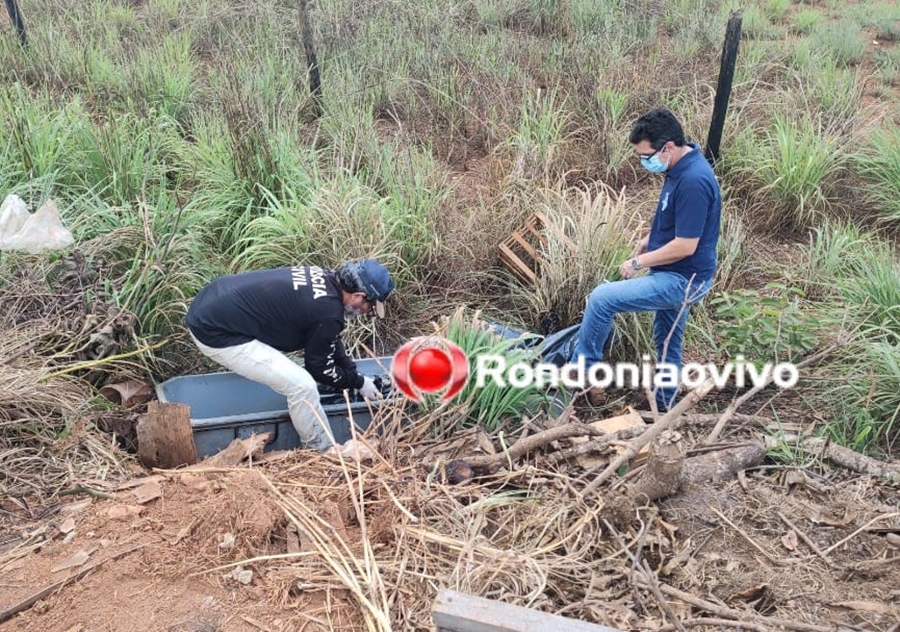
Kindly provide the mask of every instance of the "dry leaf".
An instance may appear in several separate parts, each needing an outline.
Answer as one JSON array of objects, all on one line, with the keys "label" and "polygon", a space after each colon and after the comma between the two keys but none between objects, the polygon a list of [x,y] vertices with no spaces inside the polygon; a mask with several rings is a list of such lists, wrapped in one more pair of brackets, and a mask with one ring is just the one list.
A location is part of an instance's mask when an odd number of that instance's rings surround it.
[{"label": "dry leaf", "polygon": [[189,535],[196,521],[195,520],[181,529],[179,531],[175,538],[171,541],[171,545],[174,546],[180,543],[183,539]]},{"label": "dry leaf", "polygon": [[83,565],[90,559],[90,555],[88,552],[81,550],[71,556],[51,569],[52,573],[58,572],[67,569]]},{"label": "dry leaf", "polygon": [[798,538],[796,532],[791,530],[781,537],[781,542],[788,550],[793,551],[797,549],[798,543]]},{"label": "dry leaf", "polygon": [[139,515],[144,509],[144,507],[139,505],[123,505],[115,505],[107,510],[107,517],[111,519],[120,520],[125,520]]},{"label": "dry leaf", "polygon": [[856,516],[852,511],[846,511],[843,517],[839,519],[828,515],[824,509],[820,509],[815,512],[815,514],[810,516],[811,521],[816,524],[822,524],[834,527],[843,527],[855,520]]},{"label": "dry leaf", "polygon": [[861,601],[848,601],[844,602],[837,602],[830,605],[851,610],[871,612],[883,615],[894,616],[894,609],[888,604],[883,602]]},{"label": "dry leaf", "polygon": [[731,602],[737,601],[752,602],[762,598],[766,593],[768,589],[768,585],[764,583],[763,584],[759,584],[738,592],[729,597],[726,601]]},{"label": "dry leaf", "polygon": [[103,386],[100,390],[101,395],[111,402],[120,405],[124,407],[128,407],[147,402],[153,398],[153,391],[147,383],[134,379]]},{"label": "dry leaf", "polygon": [[115,489],[119,491],[132,488],[139,487],[152,482],[161,483],[166,477],[159,475],[154,475],[152,476],[142,477],[126,481],[115,486]]},{"label": "dry leaf", "polygon": [[75,529],[75,523],[74,518],[70,517],[65,520],[62,523],[59,527],[59,531],[63,534],[67,534]]},{"label": "dry leaf", "polygon": [[150,481],[133,490],[133,493],[138,503],[143,504],[155,499],[161,497],[161,487],[158,481]]},{"label": "dry leaf", "polygon": [[65,514],[75,514],[81,512],[93,503],[93,498],[88,498],[86,499],[70,503],[60,506],[60,513]]},{"label": "dry leaf", "polygon": [[[346,459],[351,459],[357,462],[367,461],[375,459],[376,455],[371,448],[367,444],[355,439],[349,439],[346,443],[334,445],[324,452],[325,455],[337,456],[338,455]],[[369,442],[375,447],[377,447],[377,442]]]}]

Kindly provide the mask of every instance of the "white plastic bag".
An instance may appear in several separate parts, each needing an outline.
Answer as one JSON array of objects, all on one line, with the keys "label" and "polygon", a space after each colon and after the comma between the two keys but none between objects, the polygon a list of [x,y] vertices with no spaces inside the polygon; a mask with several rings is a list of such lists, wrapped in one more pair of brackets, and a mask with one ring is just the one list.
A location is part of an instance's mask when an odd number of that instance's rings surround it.
[{"label": "white plastic bag", "polygon": [[44,203],[34,215],[30,214],[23,200],[14,194],[9,194],[0,206],[0,250],[24,250],[33,254],[46,250],[58,250],[66,248],[74,242],[72,235],[62,224],[55,202],[51,199]]}]

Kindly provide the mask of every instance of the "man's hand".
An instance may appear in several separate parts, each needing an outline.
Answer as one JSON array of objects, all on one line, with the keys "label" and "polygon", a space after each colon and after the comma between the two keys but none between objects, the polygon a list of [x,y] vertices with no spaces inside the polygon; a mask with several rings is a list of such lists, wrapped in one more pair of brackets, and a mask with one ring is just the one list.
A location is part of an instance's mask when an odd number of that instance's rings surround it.
[{"label": "man's hand", "polygon": [[364,376],[364,385],[358,389],[359,394],[366,400],[380,399],[382,398],[382,394],[380,390],[375,384],[373,379],[368,376]]},{"label": "man's hand", "polygon": [[634,269],[632,262],[633,259],[628,259],[620,265],[619,272],[622,279],[630,279],[636,275],[640,271]]}]

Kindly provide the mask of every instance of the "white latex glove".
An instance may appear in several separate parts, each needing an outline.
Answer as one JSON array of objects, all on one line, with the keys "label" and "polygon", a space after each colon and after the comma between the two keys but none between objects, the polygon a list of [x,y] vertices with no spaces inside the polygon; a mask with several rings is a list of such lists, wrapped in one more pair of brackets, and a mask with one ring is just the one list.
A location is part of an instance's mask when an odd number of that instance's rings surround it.
[{"label": "white latex glove", "polygon": [[382,392],[376,386],[373,379],[367,376],[364,376],[364,385],[358,389],[359,394],[364,398],[368,400],[377,399],[382,399]]}]

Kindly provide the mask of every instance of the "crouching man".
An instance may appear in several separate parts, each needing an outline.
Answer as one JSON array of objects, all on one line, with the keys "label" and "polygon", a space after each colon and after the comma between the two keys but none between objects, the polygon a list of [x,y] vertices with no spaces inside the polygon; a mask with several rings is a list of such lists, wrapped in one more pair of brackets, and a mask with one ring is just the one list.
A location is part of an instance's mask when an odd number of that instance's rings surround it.
[{"label": "crouching man", "polygon": [[[340,336],[347,319],[369,313],[384,318],[384,303],[395,288],[389,272],[381,263],[371,259],[346,261],[333,270],[314,266],[297,266],[247,272],[217,278],[198,292],[187,313],[186,322],[192,338],[202,353],[233,372],[263,384],[286,397],[291,420],[304,448],[324,451],[335,444],[319,395],[317,383],[341,389],[355,389],[366,399],[380,398],[381,393],[372,379],[359,373],[353,360],[347,355]],[[304,366],[299,365],[284,354],[304,349]]]}]

